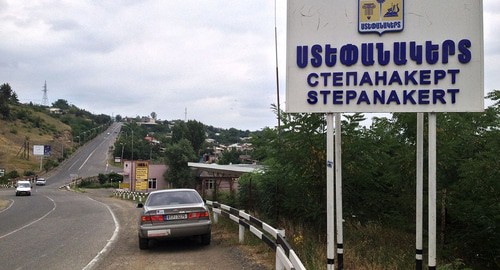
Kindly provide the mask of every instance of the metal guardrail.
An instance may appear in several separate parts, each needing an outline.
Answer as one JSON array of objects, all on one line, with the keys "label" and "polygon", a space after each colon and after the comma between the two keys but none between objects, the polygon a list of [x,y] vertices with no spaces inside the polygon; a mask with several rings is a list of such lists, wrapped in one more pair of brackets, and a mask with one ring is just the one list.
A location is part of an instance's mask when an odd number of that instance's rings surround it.
[{"label": "metal guardrail", "polygon": [[[239,242],[243,243],[246,228],[248,230],[274,250],[276,254],[276,269],[281,270],[285,269],[290,270],[304,270],[306,269],[285,238],[285,231],[283,230],[276,229],[264,222],[242,211],[220,203],[206,200],[206,204],[212,209],[214,220],[214,224],[218,222],[219,216],[224,216],[239,224]],[[144,202],[149,194],[150,193],[132,192],[125,190],[114,190],[113,195],[122,199],[131,200],[139,202]]]},{"label": "metal guardrail", "polygon": [[[226,205],[206,200],[206,204],[211,207],[214,214],[214,222],[218,223],[218,215],[225,216],[239,224],[239,241],[241,244],[244,240],[244,235],[245,229],[247,229],[269,246],[276,252],[276,269],[280,270],[284,269],[288,270],[295,269],[305,270],[306,269],[285,238],[285,231],[283,230],[276,229],[264,222],[242,211]],[[261,228],[265,233],[260,230]]]}]

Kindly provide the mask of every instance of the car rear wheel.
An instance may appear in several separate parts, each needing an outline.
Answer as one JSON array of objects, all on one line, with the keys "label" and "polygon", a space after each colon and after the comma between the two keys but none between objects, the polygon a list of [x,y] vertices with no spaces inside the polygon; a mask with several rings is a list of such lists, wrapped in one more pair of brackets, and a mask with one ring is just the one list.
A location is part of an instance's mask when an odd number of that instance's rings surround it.
[{"label": "car rear wheel", "polygon": [[209,245],[211,241],[211,234],[209,233],[207,234],[201,235],[201,244],[204,245]]},{"label": "car rear wheel", "polygon": [[139,247],[141,250],[145,250],[149,248],[149,239],[145,238],[143,238],[139,236]]}]

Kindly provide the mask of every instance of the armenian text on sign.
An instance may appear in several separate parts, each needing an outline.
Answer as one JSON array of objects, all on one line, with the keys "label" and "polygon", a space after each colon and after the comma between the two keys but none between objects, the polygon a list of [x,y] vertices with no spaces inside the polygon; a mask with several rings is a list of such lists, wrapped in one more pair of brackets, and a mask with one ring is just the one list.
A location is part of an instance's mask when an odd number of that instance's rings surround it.
[{"label": "armenian text on sign", "polygon": [[144,161],[136,161],[135,172],[135,178],[138,180],[147,180],[148,178],[148,162]]}]

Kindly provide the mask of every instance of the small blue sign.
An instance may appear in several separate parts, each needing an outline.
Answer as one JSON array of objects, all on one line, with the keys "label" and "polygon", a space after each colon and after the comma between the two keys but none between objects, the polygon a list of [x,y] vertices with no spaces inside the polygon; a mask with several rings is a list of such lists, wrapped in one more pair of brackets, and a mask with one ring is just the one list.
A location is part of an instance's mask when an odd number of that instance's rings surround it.
[{"label": "small blue sign", "polygon": [[49,145],[44,145],[44,156],[50,156],[51,154],[51,146]]}]

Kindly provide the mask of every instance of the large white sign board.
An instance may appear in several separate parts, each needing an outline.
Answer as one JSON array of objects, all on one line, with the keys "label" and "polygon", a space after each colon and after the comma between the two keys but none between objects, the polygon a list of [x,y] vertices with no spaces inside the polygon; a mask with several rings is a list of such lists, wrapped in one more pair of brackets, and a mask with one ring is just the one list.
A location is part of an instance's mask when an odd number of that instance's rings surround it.
[{"label": "large white sign board", "polygon": [[484,110],[484,98],[483,13],[481,0],[357,0],[289,0],[287,8],[287,58],[286,111],[306,113],[351,112],[459,112]]}]

